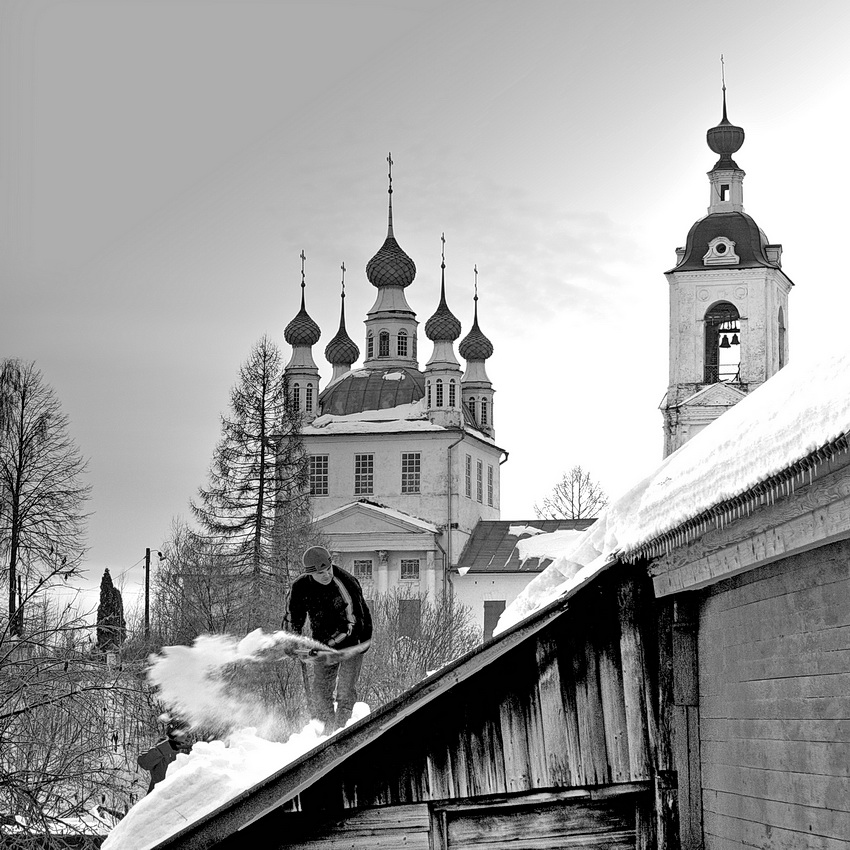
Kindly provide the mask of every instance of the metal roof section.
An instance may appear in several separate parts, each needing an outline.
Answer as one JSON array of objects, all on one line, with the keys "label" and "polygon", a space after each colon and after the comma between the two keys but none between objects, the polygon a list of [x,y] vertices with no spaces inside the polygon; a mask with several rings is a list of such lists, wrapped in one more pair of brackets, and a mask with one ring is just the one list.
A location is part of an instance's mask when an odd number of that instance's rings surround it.
[{"label": "metal roof section", "polygon": [[385,410],[412,403],[424,397],[425,393],[425,381],[423,373],[414,369],[403,367],[394,367],[386,369],[360,369],[349,372],[327,387],[320,395],[321,413],[337,416],[345,416],[369,410]]},{"label": "metal roof section", "polygon": [[550,559],[529,558],[524,563],[520,560],[517,546],[518,540],[534,535],[534,530],[519,534],[515,533],[523,526],[544,533],[565,530],[582,531],[594,523],[595,519],[568,519],[536,520],[480,520],[475,527],[460,556],[457,566],[462,575],[488,573],[538,573],[550,563]]}]

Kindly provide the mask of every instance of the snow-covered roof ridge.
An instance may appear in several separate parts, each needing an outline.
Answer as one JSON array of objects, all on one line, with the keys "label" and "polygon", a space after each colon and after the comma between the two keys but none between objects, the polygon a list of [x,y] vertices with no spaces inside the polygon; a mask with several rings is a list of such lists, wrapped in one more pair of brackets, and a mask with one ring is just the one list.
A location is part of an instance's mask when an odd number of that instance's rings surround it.
[{"label": "snow-covered roof ridge", "polygon": [[547,542],[548,535],[534,538],[541,551],[551,549],[552,564],[533,580],[501,616],[497,631],[504,630],[590,577],[614,559],[633,560],[643,555],[653,556],[681,544],[704,531],[709,523],[721,524],[761,503],[771,502],[778,492],[789,492],[826,459],[847,450],[850,431],[850,353],[845,342],[843,349],[817,361],[805,357],[794,361],[735,405],[665,460],[649,476],[606,507],[594,525],[566,547]]}]

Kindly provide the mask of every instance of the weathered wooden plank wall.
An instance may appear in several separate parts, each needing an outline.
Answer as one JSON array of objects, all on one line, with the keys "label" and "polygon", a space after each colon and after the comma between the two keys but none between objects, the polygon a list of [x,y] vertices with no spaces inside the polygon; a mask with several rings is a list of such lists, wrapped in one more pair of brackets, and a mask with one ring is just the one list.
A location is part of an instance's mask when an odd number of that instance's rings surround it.
[{"label": "weathered wooden plank wall", "polygon": [[470,798],[547,789],[590,787],[652,780],[651,690],[643,634],[653,608],[639,609],[632,584],[624,591],[611,579],[584,591],[580,608],[570,610],[537,634],[417,712],[414,719],[400,723],[303,793],[297,805],[303,812],[327,804],[347,808]]},{"label": "weathered wooden plank wall", "polygon": [[850,847],[850,543],[843,541],[766,566],[716,585],[707,594],[700,613],[698,656],[699,660],[700,722],[705,841],[707,850],[754,846],[775,848],[820,847],[834,849]]}]

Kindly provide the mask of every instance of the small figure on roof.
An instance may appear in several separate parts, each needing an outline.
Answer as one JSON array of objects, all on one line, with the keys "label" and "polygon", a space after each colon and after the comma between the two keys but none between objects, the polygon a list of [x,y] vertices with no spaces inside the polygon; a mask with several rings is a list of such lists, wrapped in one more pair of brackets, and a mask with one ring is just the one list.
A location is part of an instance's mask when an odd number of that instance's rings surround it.
[{"label": "small figure on roof", "polygon": [[304,571],[292,584],[282,628],[300,635],[309,616],[312,638],[331,648],[331,652],[319,653],[309,668],[305,665],[305,681],[312,716],[324,723],[326,732],[346,726],[357,698],[356,686],[365,653],[371,644],[372,618],[359,582],[354,576],[332,562],[331,554],[325,547],[315,546],[307,549],[302,556]]},{"label": "small figure on roof", "polygon": [[188,753],[191,749],[191,744],[188,739],[188,725],[179,719],[172,719],[168,724],[166,730],[166,737],[151,748],[137,757],[137,764],[144,769],[150,771],[151,778],[147,793],[151,792],[156,784],[165,778],[168,766],[174,761],[179,753]]}]

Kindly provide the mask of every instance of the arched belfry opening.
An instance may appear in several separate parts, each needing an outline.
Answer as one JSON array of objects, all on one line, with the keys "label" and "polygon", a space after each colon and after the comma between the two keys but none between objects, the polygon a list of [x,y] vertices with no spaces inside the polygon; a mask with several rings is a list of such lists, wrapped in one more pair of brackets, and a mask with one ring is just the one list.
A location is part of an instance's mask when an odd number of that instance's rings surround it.
[{"label": "arched belfry opening", "polygon": [[719,301],[709,308],[704,317],[705,348],[704,383],[731,382],[740,383],[741,351],[741,332],[740,314],[734,305],[726,301]]}]

